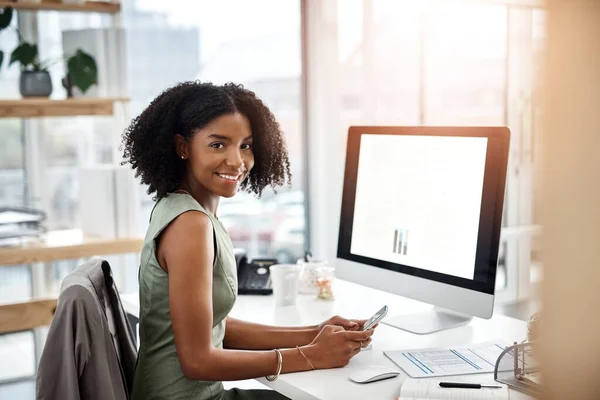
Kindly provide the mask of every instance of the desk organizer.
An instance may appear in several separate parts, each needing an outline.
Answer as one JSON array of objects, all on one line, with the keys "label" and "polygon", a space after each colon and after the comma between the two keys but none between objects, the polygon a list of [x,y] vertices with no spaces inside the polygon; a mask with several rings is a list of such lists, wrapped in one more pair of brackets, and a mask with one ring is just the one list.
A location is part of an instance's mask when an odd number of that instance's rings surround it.
[{"label": "desk organizer", "polygon": [[539,395],[541,391],[539,383],[539,364],[534,349],[537,343],[533,342],[525,342],[518,345],[515,341],[514,345],[508,347],[501,353],[496,362],[494,370],[494,380],[507,385],[511,388],[533,396]]}]

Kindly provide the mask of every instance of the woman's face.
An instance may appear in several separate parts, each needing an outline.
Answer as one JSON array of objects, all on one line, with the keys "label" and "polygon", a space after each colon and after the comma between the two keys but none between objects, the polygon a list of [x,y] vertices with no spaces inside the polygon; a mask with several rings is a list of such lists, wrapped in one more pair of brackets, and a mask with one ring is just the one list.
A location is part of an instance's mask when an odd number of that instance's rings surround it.
[{"label": "woman's face", "polygon": [[250,122],[246,116],[240,113],[222,115],[215,119],[202,129],[198,130],[189,142],[178,140],[178,153],[187,159],[189,169],[187,179],[193,178],[194,182],[187,182],[194,186],[199,185],[213,194],[224,197],[233,197],[237,192],[240,185],[247,177],[254,164],[254,156],[252,146],[252,135]]}]

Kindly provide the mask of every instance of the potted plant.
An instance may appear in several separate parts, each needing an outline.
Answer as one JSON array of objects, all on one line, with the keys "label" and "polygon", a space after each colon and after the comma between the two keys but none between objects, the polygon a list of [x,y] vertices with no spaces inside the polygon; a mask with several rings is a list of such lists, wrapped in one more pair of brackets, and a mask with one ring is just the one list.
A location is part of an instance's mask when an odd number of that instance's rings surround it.
[{"label": "potted plant", "polygon": [[[21,72],[19,86],[22,97],[48,97],[52,91],[52,83],[49,73],[46,68],[40,64],[37,46],[38,45],[24,41],[19,31],[15,27],[15,30],[19,38],[19,44],[12,52],[10,57],[9,66],[16,62],[21,64]],[[13,11],[12,7],[6,7],[1,10],[0,17],[0,31],[9,27],[12,19]],[[4,58],[3,51],[0,55],[0,66]]]},{"label": "potted plant", "polygon": [[25,42],[21,42],[13,51],[10,58],[9,66],[16,62],[21,63],[21,71],[19,83],[20,94],[24,97],[48,97],[52,92],[52,83],[51,78],[46,66],[42,65],[39,60],[39,56],[36,44]]},{"label": "potted plant", "polygon": [[[0,10],[0,32],[5,29],[9,26],[12,19],[13,9],[10,7],[5,7],[1,9]],[[1,68],[3,61],[4,57],[4,53],[1,49],[0,52],[0,66]]]},{"label": "potted plant", "polygon": [[[67,74],[62,83],[67,90],[67,96],[72,98],[72,88],[77,87],[84,94],[92,85],[97,83],[97,67],[94,58],[79,48],[74,54],[49,61],[40,62],[37,44],[24,41],[19,31],[15,29],[19,38],[19,45],[11,52],[9,66],[17,62],[21,65],[20,86],[20,92],[23,97],[48,97],[52,92],[52,81],[47,68],[56,61],[66,60]],[[12,16],[12,7],[5,7],[0,14],[0,30],[4,29],[9,26]],[[4,53],[0,52],[0,67],[4,57]]]},{"label": "potted plant", "polygon": [[[37,45],[24,41],[18,30],[15,30],[19,38],[19,44],[12,52],[10,57],[9,66],[16,62],[21,64],[20,86],[20,91],[23,97],[41,96],[46,97],[50,95],[52,91],[52,84],[50,76],[47,69],[43,68],[39,60]],[[0,17],[0,31],[9,27],[12,19],[13,11],[12,7],[6,7],[1,10]],[[0,66],[4,58],[3,51],[0,55]]]},{"label": "potted plant", "polygon": [[75,53],[67,58],[66,62],[67,70],[67,75],[63,78],[62,83],[67,91],[67,97],[73,97],[72,88],[77,87],[84,94],[92,85],[97,84],[97,76],[98,78],[97,66],[94,58],[89,54],[78,48]]}]

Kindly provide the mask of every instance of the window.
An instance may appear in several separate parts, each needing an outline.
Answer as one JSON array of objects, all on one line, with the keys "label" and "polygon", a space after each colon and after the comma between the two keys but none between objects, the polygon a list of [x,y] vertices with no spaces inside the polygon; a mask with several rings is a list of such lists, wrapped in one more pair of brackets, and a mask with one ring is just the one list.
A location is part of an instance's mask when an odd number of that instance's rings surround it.
[{"label": "window", "polygon": [[[69,54],[79,47],[96,56],[99,73],[99,85],[92,87],[87,96],[125,96],[131,98],[125,107],[116,106],[116,116],[52,118],[27,121],[22,137],[19,120],[1,120],[2,124],[12,124],[2,139],[11,155],[0,162],[0,170],[7,183],[0,190],[0,195],[17,203],[26,197],[27,205],[47,212],[47,229],[85,228],[85,218],[95,206],[81,202],[81,194],[90,180],[81,180],[82,170],[117,165],[120,160],[120,135],[132,117],[138,115],[161,91],[181,81],[199,79],[221,83],[228,81],[241,83],[258,94],[273,111],[286,135],[293,177],[293,188],[281,188],[281,192],[303,195],[304,172],[301,130],[300,74],[301,70],[300,33],[300,7],[298,2],[264,1],[250,4],[244,1],[196,2],[192,5],[184,1],[164,2],[150,1],[122,2],[122,28],[111,27],[110,15],[48,12],[24,15],[23,34],[32,37],[37,27],[41,59],[59,59],[62,54]],[[295,259],[303,254],[291,249],[273,249],[272,242],[275,231],[284,218],[305,218],[295,210],[304,208],[302,201],[281,207],[272,191],[266,191],[260,200],[242,194],[222,202],[219,210],[228,222],[236,246],[247,248],[253,256],[270,256],[279,252]],[[141,185],[138,192],[141,199],[139,227],[130,229],[143,236],[154,203]],[[65,75],[65,64],[56,61],[50,69],[54,88],[51,98],[65,98],[60,79]],[[136,272],[124,271],[127,290],[135,290],[137,282]],[[11,79],[14,97],[18,98],[18,72],[13,67]],[[296,248],[305,248],[303,238]],[[232,17],[231,8],[241,11]],[[269,18],[273,12],[277,13],[278,19]]]},{"label": "window", "polygon": [[[88,183],[79,177],[83,168],[115,166],[119,163],[121,133],[131,119],[142,111],[161,91],[181,81],[199,79],[220,83],[230,81],[241,83],[258,94],[274,112],[286,135],[293,177],[293,187],[281,189],[277,196],[268,190],[260,200],[243,193],[221,204],[219,214],[228,225],[236,246],[247,248],[252,256],[279,256],[292,260],[301,257],[304,247],[304,209],[304,169],[302,132],[300,8],[299,1],[262,0],[249,3],[241,0],[188,2],[181,0],[149,1],[122,1],[122,15],[115,17],[95,13],[21,12],[13,19],[27,40],[37,40],[41,59],[56,59],[50,69],[54,89],[51,98],[62,99],[66,94],[60,82],[66,71],[60,56],[73,52],[78,46],[96,56],[100,85],[92,87],[86,95],[98,97],[125,96],[131,99],[124,107],[117,105],[115,116],[52,118],[30,120],[0,119],[0,206],[26,206],[46,211],[48,229],[82,228],[85,215],[90,212],[90,204],[81,201],[81,192]],[[4,266],[0,268],[0,301],[26,301],[41,288],[46,295],[56,294],[63,277],[79,264],[82,260],[66,260],[52,263],[21,266]],[[20,342],[28,354],[10,357],[28,359],[19,368],[12,366],[10,371],[0,370],[0,380],[35,373],[33,352],[41,350],[43,335],[27,333],[0,337],[0,352],[12,345],[13,340]],[[108,257],[121,291],[136,291],[138,259],[129,255]],[[3,98],[21,98],[18,87],[19,73],[17,64],[8,69],[6,59],[0,74],[0,90]],[[137,231],[144,234],[153,202],[139,186],[141,217]],[[13,32],[2,31],[2,49],[9,54],[18,41]],[[274,244],[275,232],[283,232],[284,239]],[[290,231],[283,224],[288,221],[296,223]]]},{"label": "window", "polygon": [[340,78],[340,91],[342,124],[346,127],[352,124],[418,124],[420,113],[420,83],[421,79],[420,58],[420,44],[419,36],[421,28],[419,9],[412,4],[390,0],[381,0],[370,2],[353,1],[338,5],[338,54]]},{"label": "window", "polygon": [[[0,123],[0,165],[0,204],[6,206],[25,206],[25,157],[23,143],[25,139],[23,135],[21,119],[13,118],[1,118]],[[16,63],[9,67],[10,54],[18,43],[18,36],[13,30],[17,24],[14,15],[10,27],[0,32],[0,48],[4,53],[4,60],[0,68],[0,92],[3,98],[16,98],[20,96],[18,87],[19,67]]]},{"label": "window", "polygon": [[506,6],[449,2],[425,10],[423,35],[425,103],[424,122],[429,125],[504,125],[507,75],[506,67],[507,57],[507,10]]},{"label": "window", "polygon": [[306,12],[308,60],[309,148],[309,168],[316,171],[310,175],[311,209],[311,240],[318,245],[322,257],[336,259],[337,218],[339,214],[347,129],[351,125],[507,125],[512,132],[503,227],[506,227],[501,245],[497,284],[504,300],[516,300],[529,296],[529,272],[536,249],[530,238],[535,229],[532,208],[535,190],[533,180],[541,136],[539,124],[539,71],[544,37],[544,11],[514,2],[482,1],[478,2],[398,0],[356,0],[327,3],[306,0]]},{"label": "window", "polygon": [[[14,118],[0,118],[0,207],[22,207],[27,206],[26,197],[26,168],[25,139],[22,120]],[[3,360],[19,359],[24,361],[19,363],[0,363],[0,381],[25,376],[30,376],[35,373],[33,336],[32,332],[22,332],[0,336],[0,353]],[[0,303],[26,301],[31,298],[31,270],[28,265],[0,266]],[[8,66],[10,54],[17,44],[17,36],[11,27],[0,32],[0,50],[4,51],[4,60],[0,68],[0,92],[3,99],[9,98],[14,99],[20,97],[18,84],[19,78],[19,66],[15,64]],[[17,27],[16,19],[13,15],[12,27]]]},{"label": "window", "polygon": [[[198,79],[220,84],[230,81],[240,83],[257,94],[271,109],[281,125],[287,140],[293,179],[292,189],[282,188],[276,197],[272,191],[266,191],[260,200],[243,192],[220,202],[218,214],[230,234],[235,247],[247,248],[251,256],[278,256],[286,261],[298,259],[304,250],[304,235],[296,235],[292,243],[274,243],[274,236],[284,220],[292,218],[304,222],[304,166],[301,133],[300,77],[301,69],[300,4],[296,1],[265,0],[250,2],[241,0],[188,2],[177,0],[168,3],[152,1],[126,3],[123,19],[127,38],[126,59],[128,82],[128,94],[131,98],[131,113],[133,117],[145,108],[153,98],[163,90],[181,81]],[[150,197],[142,192],[142,220],[146,227],[154,203]]]}]

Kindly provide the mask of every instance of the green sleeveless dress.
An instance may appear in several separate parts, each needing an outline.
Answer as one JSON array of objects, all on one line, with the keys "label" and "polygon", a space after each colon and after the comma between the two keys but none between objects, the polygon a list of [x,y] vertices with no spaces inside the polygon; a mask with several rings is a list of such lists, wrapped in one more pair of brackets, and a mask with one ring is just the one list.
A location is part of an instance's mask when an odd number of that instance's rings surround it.
[{"label": "green sleeveless dress", "polygon": [[191,196],[187,194],[173,193],[158,201],[153,211],[142,249],[139,276],[140,316],[140,346],[134,379],[133,400],[166,399],[192,399],[196,400],[215,399],[223,397],[223,386],[221,382],[196,381],[187,379],[182,372],[176,352],[169,308],[169,292],[168,275],[160,266],[156,257],[156,239],[160,234],[177,216],[189,211],[198,211],[207,215],[212,221],[216,248],[213,270],[213,288],[212,293],[213,315],[212,344],[217,348],[222,348],[225,331],[226,318],[233,306],[237,295],[237,277],[236,264],[231,240],[222,223],[208,212]]}]

